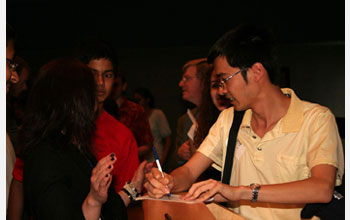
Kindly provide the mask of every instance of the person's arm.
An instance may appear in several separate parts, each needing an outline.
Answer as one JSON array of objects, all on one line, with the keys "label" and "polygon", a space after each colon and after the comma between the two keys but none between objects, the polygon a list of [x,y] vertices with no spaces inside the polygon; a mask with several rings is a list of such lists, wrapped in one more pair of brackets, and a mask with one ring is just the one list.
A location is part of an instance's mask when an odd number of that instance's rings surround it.
[{"label": "person's arm", "polygon": [[23,193],[23,183],[13,178],[11,182],[9,193],[9,197],[7,215],[8,215],[7,218],[9,220],[20,220],[22,219],[23,209],[23,200],[24,202]]},{"label": "person's arm", "polygon": [[[323,203],[327,202],[331,199],[337,175],[338,183],[342,174],[344,161],[339,137],[334,117],[330,112],[324,109],[320,109],[320,111],[313,114],[320,114],[317,116],[313,115],[312,125],[308,125],[308,135],[304,137],[308,139],[307,152],[305,156],[310,169],[309,178],[302,180],[297,180],[286,183],[280,184],[262,185],[257,197],[257,201],[279,203]],[[191,200],[198,198],[201,201],[213,197],[217,201],[222,201],[251,200],[252,196],[252,189],[248,186],[229,186],[213,180],[209,180],[193,184],[189,192],[184,198]]]},{"label": "person's arm", "polygon": [[[330,165],[323,164],[315,166],[311,170],[312,176],[307,179],[288,183],[268,185],[261,185],[258,195],[257,201],[265,202],[280,203],[326,203],[331,200],[334,188],[336,168]],[[225,201],[250,200],[252,199],[252,189],[248,186],[230,186],[214,180],[208,180],[194,184],[183,199],[190,200],[204,201],[212,197],[214,197],[216,201],[221,202]]]},{"label": "person's arm", "polygon": [[214,162],[208,158],[197,151],[185,165],[180,167],[176,169],[169,175],[164,173],[165,177],[163,179],[159,170],[155,168],[152,169],[150,173],[146,174],[146,182],[144,186],[147,190],[149,195],[156,198],[159,198],[171,192],[180,192],[185,190],[189,188],[193,182],[197,179],[199,175],[211,165]]},{"label": "person's arm", "polygon": [[170,135],[164,138],[164,145],[162,157],[160,161],[161,165],[163,165],[168,155],[171,145],[171,137]]},{"label": "person's arm", "polygon": [[[153,166],[153,163],[148,163],[148,165],[146,161],[143,161],[139,166],[135,172],[131,182],[135,187],[138,193],[140,193],[142,192],[145,175],[151,168],[149,168]],[[119,195],[122,199],[124,203],[124,204],[126,208],[130,203],[131,201],[126,193],[122,190],[118,192]]]},{"label": "person's arm", "polygon": [[190,159],[192,155],[190,143],[192,141],[189,139],[185,142],[178,148],[177,155],[181,160],[188,160]]}]

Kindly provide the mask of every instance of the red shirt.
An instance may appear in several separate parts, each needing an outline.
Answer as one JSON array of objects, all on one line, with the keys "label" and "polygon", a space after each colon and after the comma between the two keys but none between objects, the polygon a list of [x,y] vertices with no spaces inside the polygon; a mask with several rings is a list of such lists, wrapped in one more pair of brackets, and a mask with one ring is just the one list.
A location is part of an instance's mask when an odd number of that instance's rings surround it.
[{"label": "red shirt", "polygon": [[138,146],[142,146],[148,144],[152,144],[153,142],[153,138],[150,127],[147,115],[142,106],[126,99],[124,99],[122,104],[119,108],[118,113],[118,120],[129,128],[133,133],[136,139]]},{"label": "red shirt", "polygon": [[[110,115],[105,111],[103,111],[96,121],[96,128],[95,135],[93,138],[93,145],[94,143],[93,153],[97,160],[99,160],[112,152],[116,154],[117,162],[113,165],[115,166],[112,172],[113,180],[113,185],[116,191],[117,192],[121,190],[124,185],[126,181],[131,180],[133,176],[135,171],[139,165],[139,161],[138,157],[137,146],[135,139],[129,129]],[[23,182],[23,162],[20,158],[16,158],[15,166],[12,173],[14,179]]]}]

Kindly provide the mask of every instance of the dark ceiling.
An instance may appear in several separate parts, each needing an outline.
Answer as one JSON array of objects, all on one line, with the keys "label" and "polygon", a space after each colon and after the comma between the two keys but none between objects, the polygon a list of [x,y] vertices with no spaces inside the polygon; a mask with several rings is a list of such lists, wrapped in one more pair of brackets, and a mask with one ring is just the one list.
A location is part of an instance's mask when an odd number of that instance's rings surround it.
[{"label": "dark ceiling", "polygon": [[[228,5],[218,1],[214,4],[194,7],[178,3],[177,8],[164,7],[157,8],[155,3],[152,5],[135,2],[131,2],[127,5],[108,5],[96,0],[93,5],[83,1],[58,1],[12,0],[7,2],[7,22],[15,26],[21,37],[25,47],[38,48],[68,47],[82,37],[93,36],[102,37],[114,43],[117,47],[160,47],[183,46],[207,46],[212,44],[225,32],[242,22],[253,22],[267,25],[273,29],[278,40],[282,43],[307,43],[337,41],[345,42],[345,1],[339,1],[281,1],[275,2],[254,0],[234,1]],[[165,5],[160,3],[158,7]]]}]

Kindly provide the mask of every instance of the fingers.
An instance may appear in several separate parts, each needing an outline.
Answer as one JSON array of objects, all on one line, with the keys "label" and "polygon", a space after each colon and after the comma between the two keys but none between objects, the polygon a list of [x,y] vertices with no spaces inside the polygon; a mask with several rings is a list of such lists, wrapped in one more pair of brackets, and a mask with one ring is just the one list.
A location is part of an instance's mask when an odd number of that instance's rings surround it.
[{"label": "fingers", "polygon": [[100,190],[98,189],[101,185],[103,187],[108,185],[112,178],[112,177],[111,173],[114,167],[114,164],[117,160],[114,153],[112,153],[103,158],[99,161],[98,162],[95,168],[93,169],[91,179],[91,183],[94,187],[95,190]]},{"label": "fingers", "polygon": [[192,185],[192,186],[186,195],[182,197],[182,199],[187,200],[205,201],[206,200],[212,197],[219,192],[220,192],[221,183],[217,181],[211,179],[209,180],[208,180],[196,183]]},{"label": "fingers", "polygon": [[149,162],[151,163],[147,163],[145,167],[144,173],[148,173],[151,172],[152,168],[156,167],[155,166],[155,163],[153,162]]},{"label": "fingers", "polygon": [[136,169],[139,170],[143,172],[144,172],[146,164],[147,164],[147,161],[145,160],[139,165],[140,166]]},{"label": "fingers", "polygon": [[149,195],[156,198],[159,198],[166,194],[167,194],[171,191],[170,190],[167,186],[170,182],[170,177],[169,175],[165,175],[165,176],[163,179],[161,173],[158,169],[154,168],[150,172],[146,174],[146,181],[144,185],[144,186],[147,190]]}]

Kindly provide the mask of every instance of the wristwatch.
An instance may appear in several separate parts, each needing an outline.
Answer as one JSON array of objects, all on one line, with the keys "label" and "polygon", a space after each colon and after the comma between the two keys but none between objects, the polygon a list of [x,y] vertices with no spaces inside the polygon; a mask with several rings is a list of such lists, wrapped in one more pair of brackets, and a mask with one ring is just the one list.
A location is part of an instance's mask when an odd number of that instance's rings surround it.
[{"label": "wristwatch", "polygon": [[252,197],[251,202],[257,202],[258,196],[259,191],[261,187],[260,185],[256,183],[252,183],[251,185],[250,183],[250,187],[252,190]]},{"label": "wristwatch", "polygon": [[135,186],[131,181],[127,181],[121,190],[125,192],[131,201],[134,201],[137,197],[140,194],[137,191],[136,187]]}]

